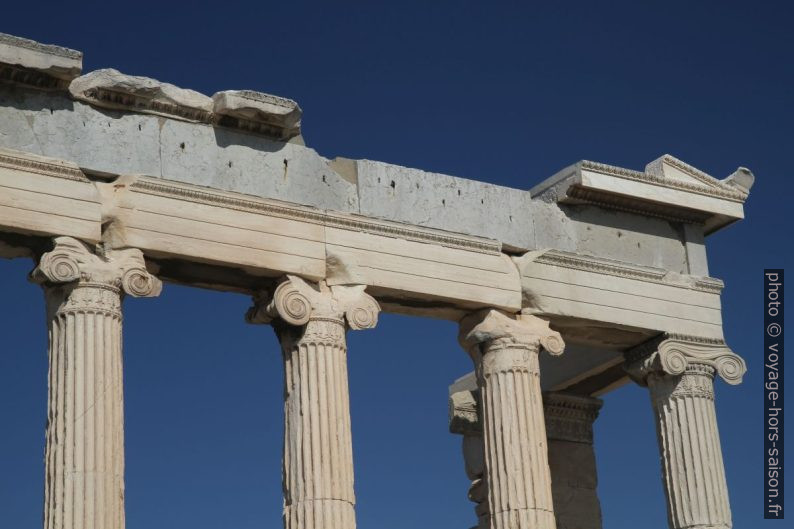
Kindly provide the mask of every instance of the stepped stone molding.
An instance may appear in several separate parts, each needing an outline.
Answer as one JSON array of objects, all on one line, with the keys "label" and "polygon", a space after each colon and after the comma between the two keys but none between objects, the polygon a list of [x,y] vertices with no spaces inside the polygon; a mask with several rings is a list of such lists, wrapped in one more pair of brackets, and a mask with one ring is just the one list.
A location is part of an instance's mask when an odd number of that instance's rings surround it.
[{"label": "stepped stone molding", "polygon": [[35,173],[37,174],[81,182],[90,182],[83,172],[75,165],[65,162],[58,161],[25,153],[20,153],[6,149],[0,149],[0,167]]},{"label": "stepped stone molding", "polygon": [[548,442],[549,460],[551,471],[553,500],[558,529],[601,529],[602,523],[600,503],[597,493],[597,475],[596,462],[593,444],[593,424],[603,403],[600,399],[558,392],[548,392],[543,395]]},{"label": "stepped stone molding", "polygon": [[[612,209],[637,215],[654,217],[673,222],[678,222],[694,224],[704,224],[708,219],[710,215],[701,212],[688,210],[681,208],[648,202],[644,203],[639,207],[634,197],[620,196],[575,185],[568,188],[565,197],[607,209]],[[555,196],[555,201],[561,197]]]},{"label": "stepped stone molding", "polygon": [[592,272],[648,282],[657,283],[711,293],[720,294],[725,284],[717,278],[705,277],[689,277],[691,281],[684,283],[674,282],[666,279],[670,273],[666,270],[647,267],[641,267],[607,259],[588,256],[557,250],[548,250],[534,259],[534,262],[544,264]]},{"label": "stepped stone molding", "polygon": [[581,168],[598,172],[625,179],[638,181],[655,185],[662,187],[666,187],[742,203],[747,199],[746,194],[724,185],[718,180],[668,155],[668,160],[674,160],[673,164],[677,164],[686,172],[703,182],[702,185],[666,178],[655,173],[643,172],[587,160],[580,162]]},{"label": "stepped stone molding", "polygon": [[53,250],[43,255],[30,277],[44,287],[47,304],[49,336],[49,385],[45,459],[45,485],[44,528],[52,529],[124,528],[124,460],[122,346],[122,296],[149,297],[157,296],[161,288],[160,281],[148,273],[141,253],[133,248],[97,254],[75,238],[58,237]]},{"label": "stepped stone molding", "polygon": [[730,384],[739,384],[746,369],[744,361],[717,340],[669,335],[657,338],[628,353],[626,368],[631,377],[639,383],[648,387],[655,418],[667,503],[669,525],[673,529],[700,527],[714,529],[729,529],[732,525],[727,486],[716,418],[713,383],[716,374]]},{"label": "stepped stone molding", "polygon": [[376,300],[365,293],[363,286],[327,286],[322,282],[316,287],[295,276],[287,276],[270,295],[260,294],[246,317],[250,323],[272,323],[281,343],[285,366],[285,427],[283,467],[284,509],[283,517],[285,529],[354,529],[356,525],[351,428],[348,390],[346,329],[367,329],[375,327],[380,308]]},{"label": "stepped stone molding", "polygon": [[494,529],[554,529],[555,525],[542,398],[539,379],[538,354],[542,348],[554,355],[562,354],[564,346],[561,336],[549,328],[548,322],[538,317],[527,315],[510,316],[495,310],[483,310],[464,318],[460,325],[459,342],[474,360],[480,394],[483,436],[485,480],[487,484],[488,526]]},{"label": "stepped stone molding", "polygon": [[407,225],[305,207],[301,207],[267,199],[258,199],[227,193],[215,192],[185,184],[173,184],[149,178],[141,177],[130,186],[133,191],[157,196],[172,197],[199,203],[224,207],[241,211],[266,214],[288,219],[293,219],[322,225],[426,243],[492,255],[501,254],[501,243],[492,240],[461,236],[427,228],[417,228]]},{"label": "stepped stone molding", "polygon": [[593,444],[593,424],[597,418],[603,403],[600,399],[557,392],[548,392],[543,394],[545,422],[548,438],[557,440]]},{"label": "stepped stone molding", "polygon": [[232,90],[218,92],[212,96],[215,119],[220,124],[232,126],[256,133],[278,136],[292,137],[300,134],[300,119],[303,112],[294,100],[249,90]]},{"label": "stepped stone molding", "polygon": [[743,204],[754,181],[752,173],[745,168],[740,168],[724,180],[717,180],[666,154],[649,164],[645,171],[638,171],[585,160],[563,169],[530,190],[532,197],[548,203],[575,204],[592,204],[608,209],[615,209],[640,215],[702,226],[706,235],[744,217]]}]

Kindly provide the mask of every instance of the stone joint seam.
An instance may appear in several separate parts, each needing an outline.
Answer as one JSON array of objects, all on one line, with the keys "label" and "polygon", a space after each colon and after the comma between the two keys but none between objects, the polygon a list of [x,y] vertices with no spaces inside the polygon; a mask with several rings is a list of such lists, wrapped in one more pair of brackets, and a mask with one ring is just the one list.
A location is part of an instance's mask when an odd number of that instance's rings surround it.
[{"label": "stone joint seam", "polygon": [[549,250],[532,261],[536,263],[603,274],[661,284],[686,289],[703,291],[709,293],[719,294],[722,290],[724,285],[721,280],[714,278],[697,278],[692,286],[676,284],[664,281],[667,271],[660,269],[644,269],[602,259],[588,257],[557,250]]},{"label": "stone joint seam", "polygon": [[416,229],[363,219],[345,218],[322,211],[305,210],[283,204],[268,203],[236,197],[231,197],[209,192],[144,180],[138,180],[131,186],[132,190],[142,193],[191,201],[214,206],[225,207],[240,211],[270,215],[293,220],[308,222],[325,226],[363,232],[395,238],[400,238],[416,242],[435,244],[442,246],[492,255],[501,254],[501,244],[496,241],[479,240],[440,234]]}]

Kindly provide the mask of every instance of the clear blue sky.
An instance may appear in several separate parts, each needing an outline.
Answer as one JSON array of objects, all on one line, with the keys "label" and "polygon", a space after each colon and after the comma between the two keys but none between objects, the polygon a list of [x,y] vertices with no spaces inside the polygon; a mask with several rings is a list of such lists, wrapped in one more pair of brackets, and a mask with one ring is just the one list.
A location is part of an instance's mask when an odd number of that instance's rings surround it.
[{"label": "clear blue sky", "polygon": [[[791,157],[794,138],[792,10],[782,2],[547,2],[540,5],[474,2],[340,2],[332,8],[292,1],[245,6],[232,2],[90,3],[86,2],[12,2],[3,7],[0,31],[83,50],[85,71],[109,67],[209,93],[225,89],[254,89],[294,98],[303,106],[306,142],[324,155],[375,159],[526,189],[576,160],[589,159],[639,169],[666,151],[722,179],[741,164],[753,169],[757,179],[746,207],[746,220],[708,238],[711,274],[726,281],[723,306],[727,341],[746,359],[750,370],[739,388],[717,383],[717,408],[736,528],[782,527],[762,520],[762,268],[791,264]],[[252,529],[281,526],[282,365],[272,330],[242,322],[249,300],[242,296],[167,285],[160,298],[125,302],[126,479],[128,528]],[[374,529],[418,528],[462,529],[475,524],[460,454],[460,439],[447,433],[447,384],[472,368],[466,355],[457,347],[454,323],[384,315],[377,330],[349,334],[349,362],[359,527]],[[30,260],[0,261],[0,528],[31,529],[41,525],[47,363],[43,297],[38,287],[25,282]],[[595,431],[604,526],[611,529],[667,527],[650,404],[645,390],[628,385],[608,395]]]}]

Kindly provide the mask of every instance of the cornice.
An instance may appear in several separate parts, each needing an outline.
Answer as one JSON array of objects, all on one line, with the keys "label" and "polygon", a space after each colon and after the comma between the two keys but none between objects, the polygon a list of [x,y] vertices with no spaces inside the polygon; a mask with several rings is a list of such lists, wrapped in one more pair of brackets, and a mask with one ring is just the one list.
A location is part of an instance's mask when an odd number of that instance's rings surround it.
[{"label": "cornice", "polygon": [[215,192],[186,185],[182,185],[145,178],[140,178],[130,188],[136,192],[166,197],[253,213],[263,214],[331,227],[424,243],[492,255],[501,254],[501,244],[497,241],[455,235],[450,233],[427,229],[419,229],[406,225],[373,219],[361,216],[348,215],[261,199],[245,198],[244,196]]},{"label": "cornice", "polygon": [[0,33],[0,44],[4,44],[50,55],[54,55],[65,58],[78,60],[82,59],[82,52],[61,46],[44,44],[31,40],[3,33]]},{"label": "cornice", "polygon": [[658,203],[629,196],[617,195],[606,191],[591,189],[577,184],[567,188],[566,197],[598,206],[634,214],[659,218],[670,221],[698,224],[703,224],[708,220],[710,214],[687,208],[679,207],[674,205]]},{"label": "cornice", "polygon": [[112,104],[116,108],[121,107],[131,111],[149,113],[171,117],[175,117],[190,121],[208,123],[212,122],[212,112],[203,109],[175,103],[160,101],[155,99],[104,87],[92,87],[81,94],[85,101],[95,103],[101,106]]},{"label": "cornice", "polygon": [[47,176],[82,182],[90,182],[83,172],[78,167],[27,155],[18,155],[8,150],[4,149],[0,151],[0,167],[31,172]]},{"label": "cornice", "polygon": [[679,190],[722,199],[743,203],[748,196],[743,193],[728,189],[715,183],[712,177],[678,160],[671,159],[667,161],[678,167],[704,183],[704,185],[686,182],[647,173],[587,160],[580,162],[579,167],[583,170],[588,170],[616,177]]},{"label": "cornice", "polygon": [[663,269],[646,267],[641,267],[607,259],[581,255],[552,249],[547,251],[535,258],[532,262],[549,265],[631,279],[700,291],[716,294],[720,293],[724,285],[721,280],[709,277],[701,278],[694,278],[694,282],[690,285],[676,283],[665,280],[668,271]]}]

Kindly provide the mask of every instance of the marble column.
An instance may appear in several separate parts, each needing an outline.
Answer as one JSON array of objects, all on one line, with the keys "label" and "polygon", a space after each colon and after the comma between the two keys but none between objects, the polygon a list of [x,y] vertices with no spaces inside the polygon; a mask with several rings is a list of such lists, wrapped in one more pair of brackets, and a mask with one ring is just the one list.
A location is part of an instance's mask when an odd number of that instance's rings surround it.
[{"label": "marble column", "polygon": [[354,529],[356,525],[351,427],[349,404],[347,364],[346,329],[367,329],[375,326],[380,308],[375,299],[365,293],[363,286],[326,286],[323,282],[316,286],[294,276],[288,276],[270,296],[260,295],[246,317],[250,323],[272,323],[281,343],[285,369],[285,423],[283,459],[284,525],[286,529]]},{"label": "marble column", "polygon": [[544,393],[544,409],[548,441],[549,461],[551,470],[553,502],[558,529],[601,529],[602,523],[600,503],[596,492],[597,482],[596,462],[593,446],[593,424],[603,403],[600,399],[557,392]]},{"label": "marble column", "polygon": [[551,330],[547,321],[532,315],[510,316],[495,310],[484,310],[464,318],[461,322],[459,339],[474,361],[480,396],[483,436],[484,462],[488,504],[488,527],[492,529],[554,529],[555,525],[542,398],[540,385],[538,356],[541,348],[555,355],[562,354],[564,345],[559,333]]},{"label": "marble column", "polygon": [[730,350],[721,340],[703,339],[685,336],[665,335],[649,342],[627,353],[627,371],[634,380],[649,388],[655,418],[667,504],[669,526],[673,529],[697,528],[702,529],[729,529],[732,525],[728,494],[714,404],[714,376],[718,375],[729,384],[739,384],[746,369],[744,361]]},{"label": "marble column", "polygon": [[476,378],[467,376],[457,381],[450,387],[449,402],[449,429],[451,433],[462,435],[462,450],[466,475],[471,482],[468,492],[468,499],[475,503],[475,513],[478,523],[473,529],[488,529],[489,518],[487,484],[485,473],[484,448],[482,430],[482,422],[480,418],[479,392],[476,382]]},{"label": "marble column", "polygon": [[122,346],[122,321],[121,302],[124,295],[147,297],[159,295],[162,283],[147,272],[141,251],[133,249],[96,252],[78,240],[67,237],[55,238],[54,250],[44,254],[30,278],[43,286],[46,295],[49,344],[48,412],[46,433],[44,529],[123,529],[125,525],[124,504],[124,460]]}]

